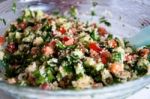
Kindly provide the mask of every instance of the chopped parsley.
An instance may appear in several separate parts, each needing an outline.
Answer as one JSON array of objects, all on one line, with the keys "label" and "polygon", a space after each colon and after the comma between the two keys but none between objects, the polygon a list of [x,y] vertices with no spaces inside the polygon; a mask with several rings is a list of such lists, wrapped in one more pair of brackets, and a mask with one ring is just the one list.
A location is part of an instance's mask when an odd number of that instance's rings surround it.
[{"label": "chopped parsley", "polygon": [[77,18],[78,11],[76,7],[75,6],[71,6],[70,9],[69,13],[71,17],[76,18]]},{"label": "chopped parsley", "polygon": [[99,23],[103,23],[107,26],[111,26],[111,23],[107,21],[105,17],[101,17],[100,16]]},{"label": "chopped parsley", "polygon": [[6,24],[6,20],[4,18],[0,18],[0,24],[2,22],[5,26]]},{"label": "chopped parsley", "polygon": [[16,1],[17,0],[13,0],[12,9],[12,10],[15,14],[16,10],[16,6],[17,8]]}]

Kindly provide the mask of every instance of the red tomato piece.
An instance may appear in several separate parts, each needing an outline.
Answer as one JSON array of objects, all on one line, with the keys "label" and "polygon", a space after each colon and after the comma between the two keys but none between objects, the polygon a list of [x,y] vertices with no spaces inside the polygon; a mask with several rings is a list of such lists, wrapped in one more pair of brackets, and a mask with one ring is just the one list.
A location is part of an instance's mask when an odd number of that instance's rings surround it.
[{"label": "red tomato piece", "polygon": [[106,51],[105,51],[101,53],[101,59],[103,64],[106,64],[108,60],[108,59],[111,55],[110,52]]},{"label": "red tomato piece", "polygon": [[19,27],[23,30],[26,28],[27,24],[26,22],[23,22],[19,24]]},{"label": "red tomato piece", "polygon": [[35,47],[34,46],[31,50],[31,54],[34,55],[36,55],[38,53],[38,49]]},{"label": "red tomato piece", "polygon": [[48,83],[45,83],[41,84],[40,88],[44,90],[46,90],[50,89],[50,87]]},{"label": "red tomato piece", "polygon": [[2,36],[0,36],[0,45],[3,45],[5,41],[5,38]]},{"label": "red tomato piece", "polygon": [[113,39],[108,41],[108,45],[113,48],[117,47],[118,45],[116,41],[116,40]]},{"label": "red tomato piece", "polygon": [[108,34],[105,28],[104,27],[99,27],[98,29],[98,33],[102,36],[106,36],[104,35]]},{"label": "red tomato piece", "polygon": [[10,43],[9,45],[8,43],[6,50],[11,53],[15,52],[17,50],[15,44],[14,43]]},{"label": "red tomato piece", "polygon": [[45,45],[48,46],[55,47],[56,43],[56,42],[57,41],[53,40],[49,43]]},{"label": "red tomato piece", "polygon": [[131,61],[133,58],[133,56],[131,55],[126,55],[125,57],[125,61]]},{"label": "red tomato piece", "polygon": [[58,30],[63,34],[67,33],[66,32],[66,29],[63,27],[62,27]]},{"label": "red tomato piece", "polygon": [[103,48],[101,48],[95,43],[90,43],[89,46],[89,48],[99,53],[102,49]]},{"label": "red tomato piece", "polygon": [[53,54],[54,53],[54,49],[53,48],[49,46],[45,46],[42,50],[45,56],[48,56]]},{"label": "red tomato piece", "polygon": [[70,39],[64,42],[64,44],[67,46],[75,44],[74,43],[74,39],[72,38],[68,38]]},{"label": "red tomato piece", "polygon": [[68,41],[69,39],[70,38],[66,36],[61,39],[64,41]]},{"label": "red tomato piece", "polygon": [[130,54],[125,56],[125,61],[130,62],[132,62],[136,60],[137,56],[137,55],[134,54]]},{"label": "red tomato piece", "polygon": [[142,49],[139,51],[141,56],[146,58],[150,52],[150,50],[145,48],[146,49]]},{"label": "red tomato piece", "polygon": [[117,63],[112,63],[111,65],[110,63],[109,69],[111,73],[116,74],[124,70],[123,64]]}]

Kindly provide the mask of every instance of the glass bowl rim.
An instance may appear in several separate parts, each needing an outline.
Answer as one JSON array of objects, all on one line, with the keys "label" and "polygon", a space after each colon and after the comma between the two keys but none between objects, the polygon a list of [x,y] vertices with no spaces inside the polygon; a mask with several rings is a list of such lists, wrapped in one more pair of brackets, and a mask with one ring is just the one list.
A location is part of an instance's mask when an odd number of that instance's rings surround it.
[{"label": "glass bowl rim", "polygon": [[24,92],[35,94],[36,92],[36,94],[40,93],[38,94],[43,94],[43,93],[48,95],[63,96],[70,96],[85,95],[101,94],[108,92],[106,93],[110,93],[116,90],[120,90],[125,88],[128,89],[132,89],[130,88],[134,87],[140,83],[144,83],[144,86],[148,84],[149,82],[150,84],[150,75],[146,75],[144,76],[139,78],[135,80],[133,80],[123,83],[116,84],[100,88],[93,89],[93,88],[86,89],[82,90],[68,90],[70,89],[62,90],[64,89],[58,90],[43,90],[39,88],[31,87],[25,87],[13,85],[10,85],[3,81],[0,81],[0,89],[1,89],[8,92],[13,93],[17,93],[19,94],[23,92],[24,94]]}]

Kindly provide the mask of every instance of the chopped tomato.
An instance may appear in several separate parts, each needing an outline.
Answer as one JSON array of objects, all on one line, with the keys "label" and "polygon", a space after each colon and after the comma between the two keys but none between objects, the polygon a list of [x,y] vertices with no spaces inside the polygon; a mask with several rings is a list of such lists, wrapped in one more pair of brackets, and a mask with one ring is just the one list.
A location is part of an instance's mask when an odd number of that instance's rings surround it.
[{"label": "chopped tomato", "polygon": [[130,62],[131,62],[135,61],[138,56],[135,54],[128,54],[130,55],[125,55],[125,61]]},{"label": "chopped tomato", "polygon": [[6,51],[10,52],[11,53],[15,52],[17,50],[15,44],[13,43],[11,43],[7,45]]},{"label": "chopped tomato", "polygon": [[62,27],[58,30],[63,34],[67,33],[66,32],[66,29],[63,27]]},{"label": "chopped tomato", "polygon": [[132,55],[126,55],[125,57],[125,61],[131,61],[133,57]]},{"label": "chopped tomato", "polygon": [[45,46],[42,50],[45,56],[48,56],[53,54],[54,53],[54,49],[53,48],[49,46]]},{"label": "chopped tomato", "polygon": [[44,90],[46,90],[50,89],[50,87],[48,83],[45,83],[41,84],[40,88]]},{"label": "chopped tomato", "polygon": [[117,47],[118,45],[116,41],[116,40],[113,39],[108,41],[108,45],[113,48]]},{"label": "chopped tomato", "polygon": [[5,41],[5,38],[2,36],[0,36],[0,45],[3,45]]},{"label": "chopped tomato", "polygon": [[103,48],[101,48],[95,43],[90,43],[89,46],[89,48],[99,53],[102,49]]},{"label": "chopped tomato", "polygon": [[123,65],[124,64],[118,63],[112,63],[111,65],[110,63],[109,69],[111,73],[116,74],[124,70]]},{"label": "chopped tomato", "polygon": [[140,51],[140,55],[143,57],[147,57],[150,52],[148,48],[147,50],[145,47],[145,49],[141,49]]},{"label": "chopped tomato", "polygon": [[27,25],[26,22],[23,22],[19,24],[19,26],[23,31],[25,29]]},{"label": "chopped tomato", "polygon": [[106,64],[107,62],[107,58],[105,57],[101,57],[101,60],[103,64]]},{"label": "chopped tomato", "polygon": [[61,39],[64,41],[68,41],[69,39],[70,38],[66,36]]},{"label": "chopped tomato", "polygon": [[101,56],[102,63],[105,64],[106,64],[108,60],[111,55],[110,52],[106,51],[105,51],[103,52],[102,52],[100,56]]},{"label": "chopped tomato", "polygon": [[74,39],[72,38],[68,38],[70,39],[64,42],[64,44],[67,46],[75,44],[74,43]]},{"label": "chopped tomato", "polygon": [[34,46],[31,50],[31,54],[34,55],[36,55],[38,53],[38,49],[35,47]]},{"label": "chopped tomato", "polygon": [[50,43],[46,44],[46,46],[55,47],[56,43],[55,39],[54,41],[53,39]]},{"label": "chopped tomato", "polygon": [[104,27],[100,27],[98,28],[98,32],[101,36],[105,36],[107,33],[106,29]]}]

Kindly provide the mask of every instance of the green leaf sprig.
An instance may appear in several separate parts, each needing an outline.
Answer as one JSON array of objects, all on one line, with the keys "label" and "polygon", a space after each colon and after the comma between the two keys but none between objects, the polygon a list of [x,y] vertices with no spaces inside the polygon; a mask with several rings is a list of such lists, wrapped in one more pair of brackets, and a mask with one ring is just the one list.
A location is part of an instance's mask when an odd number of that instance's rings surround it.
[{"label": "green leaf sprig", "polygon": [[4,18],[0,18],[0,24],[2,22],[5,26],[6,24],[6,20]]},{"label": "green leaf sprig", "polygon": [[100,16],[99,23],[103,23],[107,26],[111,26],[111,23],[107,21],[105,17],[101,17]]},{"label": "green leaf sprig", "polygon": [[14,13],[16,12],[17,5],[16,4],[16,0],[13,0],[12,8],[11,8]]}]

